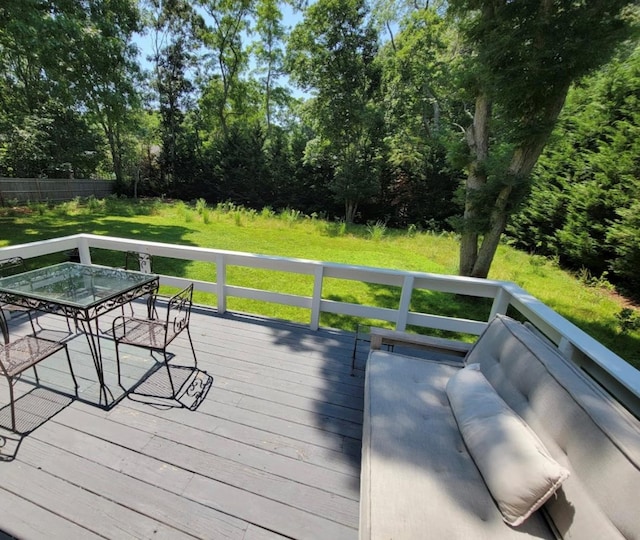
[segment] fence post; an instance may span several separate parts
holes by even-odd
[[[91,257],[89,245],[87,238],[82,237],[78,239],[78,250],[80,258],[80,263],[90,265],[91,263]]]
[[[414,281],[414,275],[406,275],[404,278],[401,296],[398,311],[398,315],[396,323],[396,330],[403,332],[406,330],[408,315],[410,308],[410,304],[412,296]]]
[[[510,295],[503,287],[499,287],[497,293],[494,298],[489,318],[489,321],[493,319],[497,314],[506,314],[510,301]]]
[[[313,294],[311,306],[311,317],[310,326],[311,330],[318,330],[319,327],[320,311],[322,296],[322,292],[324,267],[321,263],[315,267],[314,274],[314,281]]]
[[[216,278],[217,300],[217,306],[218,314],[224,314],[226,311],[226,262],[223,254],[218,254],[216,257]]]

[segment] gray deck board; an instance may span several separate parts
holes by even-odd
[[[350,369],[353,335],[326,330],[314,332],[299,326],[244,316],[219,317],[208,309],[195,309],[190,324],[200,368],[213,376],[213,386],[196,411],[174,407],[160,407],[125,398],[117,384],[114,344],[108,339],[102,339],[105,379],[117,402],[106,409],[98,406],[98,383],[86,340],[83,335],[66,336],[79,387],[79,400],[75,398],[64,355],[56,355],[39,365],[39,386],[30,371],[16,385],[19,425],[32,431],[20,437],[0,427],[0,437],[7,436],[7,444],[0,448],[0,531],[21,538],[233,538],[245,540],[280,540],[284,538],[357,539],[363,394],[362,372],[352,378]],[[147,352],[123,346],[123,383],[129,388],[149,374],[158,364]],[[41,314],[42,336],[59,338],[67,333],[63,318]],[[194,365],[187,339],[179,338],[171,347],[173,365]],[[0,426],[9,426],[7,384],[0,380]],[[11,323],[13,335],[28,332],[28,322],[17,320]],[[110,328],[110,316],[101,319],[101,329]]]
[[[88,540],[97,539],[102,537],[83,527],[47,509],[37,505],[21,496],[15,494],[5,488],[0,488],[0,521],[5,532],[0,532],[0,538],[33,538],[37,539],[58,538],[79,539],[84,538]]]

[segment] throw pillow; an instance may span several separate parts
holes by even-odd
[[[569,471],[554,460],[532,429],[505,403],[479,369],[478,364],[472,364],[457,372],[448,382],[446,391],[460,431],[469,452],[480,472],[506,523],[513,526],[521,524],[551,497],[569,475]]]

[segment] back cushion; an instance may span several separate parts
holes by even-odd
[[[574,539],[640,539],[640,524],[637,495],[640,484],[640,422],[623,408],[575,366],[565,359],[553,348],[516,321],[504,316],[497,316],[489,325],[465,360],[468,364],[479,363],[484,374],[501,396],[528,424],[540,438],[555,460],[571,471],[571,475],[557,492],[543,507],[560,537]]]

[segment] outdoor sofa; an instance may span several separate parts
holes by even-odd
[[[640,422],[536,332],[507,317],[497,315],[461,361],[427,359],[379,350],[381,343],[411,342],[411,335],[372,330],[372,346],[366,366],[365,401],[362,450],[360,539],[456,539],[491,540],[533,538],[608,539],[640,539]]]

